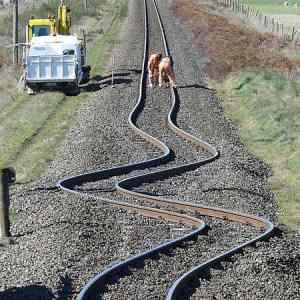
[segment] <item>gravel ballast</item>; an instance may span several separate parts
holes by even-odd
[[[88,280],[111,264],[140,251],[154,247],[163,240],[171,238],[173,224],[147,219],[137,215],[127,214],[124,210],[114,209],[102,203],[58,191],[55,187],[56,182],[65,177],[89,170],[108,167],[126,162],[142,160],[152,156],[152,152],[142,151],[145,143],[133,134],[127,123],[128,114],[133,107],[137,97],[143,49],[143,31],[138,31],[134,28],[143,28],[142,3],[130,0],[129,7],[130,13],[120,37],[120,46],[114,50],[115,60],[115,72],[114,89],[108,83],[103,73],[104,83],[100,82],[102,89],[94,94],[79,110],[74,119],[72,127],[63,143],[57,152],[57,158],[51,164],[43,177],[38,182],[13,186],[11,199],[12,223],[11,231],[16,244],[0,248],[1,258],[1,282],[0,299],[50,299],[62,297],[74,298]],[[108,64],[107,75],[110,76],[110,68]],[[130,148],[128,152],[127,144]]]
[[[128,17],[121,33],[119,46],[115,49],[117,80],[114,88],[103,84],[102,89],[94,94],[78,111],[71,129],[57,153],[57,158],[39,181],[31,184],[15,186],[12,191],[11,207],[13,213],[11,230],[16,244],[0,248],[1,282],[0,299],[72,299],[90,278],[107,267],[133,254],[152,247],[172,237],[175,225],[168,222],[147,219],[118,209],[114,209],[102,202],[61,192],[55,188],[56,182],[64,177],[96,169],[101,169],[156,157],[159,151],[146,143],[134,134],[127,122],[127,118],[136,101],[142,60],[143,44],[143,1],[130,0]],[[267,184],[267,177],[271,172],[263,163],[250,154],[240,142],[237,129],[224,117],[222,108],[213,92],[205,89],[205,75],[200,71],[206,61],[192,48],[192,34],[170,14],[169,1],[158,1],[174,61],[181,103],[177,121],[179,126],[216,146],[221,152],[220,160],[180,176],[139,187],[135,189],[165,195],[170,198],[226,208],[265,216],[276,222],[276,206]],[[283,234],[235,256],[232,261],[224,263],[224,270],[212,270],[210,281],[202,279],[200,287],[192,293],[192,299],[298,299],[300,294],[299,285],[299,236],[282,227]],[[133,276],[121,278],[120,283],[110,287],[103,299],[162,299],[171,283],[181,273],[188,270],[195,262],[190,259],[199,255],[202,261],[252,237],[256,232],[246,227],[215,220],[207,220],[212,229],[209,234],[181,249],[174,249],[175,256],[166,255],[157,260],[146,261],[145,269],[137,269]],[[188,147],[176,147],[178,140],[162,126],[151,127],[153,120],[149,116],[153,111],[157,110],[156,119],[161,126],[168,109],[169,91],[156,89],[148,92],[148,101],[138,123],[144,130],[160,137],[166,134],[165,141],[176,150],[180,151],[183,162],[206,157],[204,153],[190,151]],[[102,197],[126,201],[124,196],[111,191],[117,177],[105,182],[83,187]],[[152,41],[152,48],[161,48],[157,35]],[[180,159],[171,164],[181,164]],[[194,249],[187,255],[186,249]]]

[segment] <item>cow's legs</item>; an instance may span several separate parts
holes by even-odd
[[[170,85],[173,87],[177,87],[175,77],[175,75],[172,69],[170,71],[169,69],[168,75],[167,73],[169,79]]]

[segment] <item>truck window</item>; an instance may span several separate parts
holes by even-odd
[[[75,55],[75,50],[73,49],[67,49],[63,50],[63,55]]]
[[[35,36],[46,36],[50,35],[50,27],[48,26],[33,26],[32,29],[32,35]]]

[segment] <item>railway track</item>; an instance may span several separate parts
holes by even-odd
[[[206,157],[195,161],[169,167],[168,163],[172,160],[174,155],[169,147],[163,142],[147,133],[137,126],[138,117],[143,110],[145,100],[147,96],[147,78],[146,69],[149,52],[149,26],[148,7],[153,5],[161,32],[165,55],[171,55],[167,42],[162,21],[155,0],[144,0],[145,8],[145,27],[144,56],[139,91],[139,97],[135,106],[128,118],[129,124],[136,133],[154,146],[161,150],[163,154],[155,158],[135,163],[89,173],[67,178],[59,181],[58,186],[65,191],[104,201],[112,206],[125,209],[130,212],[135,212],[147,217],[166,220],[194,227],[192,232],[172,241],[163,244],[153,249],[132,257],[107,269],[90,280],[78,296],[77,300],[90,299],[95,299],[95,295],[101,294],[112,277],[121,273],[128,268],[139,262],[164,252],[177,246],[188,240],[195,240],[199,235],[207,230],[207,226],[200,218],[191,216],[186,213],[179,213],[174,211],[187,212],[193,212],[198,215],[215,218],[230,222],[236,222],[257,228],[261,232],[256,237],[229,250],[195,267],[177,279],[169,290],[166,299],[182,299],[182,292],[191,280],[198,277],[204,271],[228,257],[241,251],[241,249],[267,237],[273,231],[273,225],[267,220],[254,216],[217,208],[203,206],[187,202],[170,200],[132,190],[134,187],[163,178],[171,177],[192,170],[216,160],[219,156],[219,152],[210,144],[180,129],[176,124],[176,117],[179,106],[179,95],[176,89],[170,89],[172,100],[172,105],[167,118],[167,125],[177,136],[193,144],[207,153]],[[133,198],[143,200],[141,205],[113,200],[85,192],[77,188],[87,183],[109,179],[114,176],[123,176],[134,171],[158,167],[164,163],[165,167],[163,170],[149,172],[144,174],[123,179],[117,183],[115,187],[116,191]],[[153,205],[159,207],[154,209]]]

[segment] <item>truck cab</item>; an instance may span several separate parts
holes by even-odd
[[[28,23],[27,28],[27,34],[26,39],[29,43],[32,39],[32,37],[45,36],[54,35],[56,32],[56,20],[54,17],[50,17],[47,19],[36,19],[32,17],[31,18]]]
[[[32,37],[56,35],[70,35],[71,21],[71,12],[69,8],[62,3],[58,6],[57,18],[54,16],[48,16],[48,18],[36,18],[32,16],[29,21],[27,26],[26,35],[26,42],[30,44]]]

